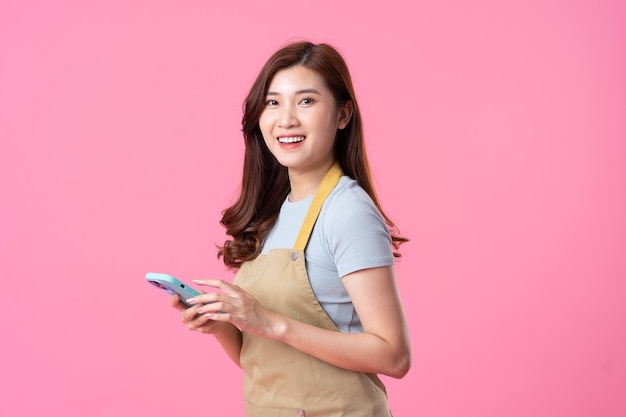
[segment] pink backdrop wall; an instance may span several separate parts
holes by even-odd
[[[454,2],[349,2],[321,0],[316,2],[106,1],[3,1],[0,5],[0,265],[1,295],[0,416],[100,416],[241,415],[240,374],[210,337],[188,332],[167,304],[167,297],[143,283],[146,271],[167,272],[186,280],[201,277],[233,278],[215,257],[214,244],[224,242],[219,213],[233,198],[240,176],[242,149],[240,134],[241,102],[265,58],[287,41],[303,38],[335,44],[350,63],[365,119],[369,150],[383,204],[410,241],[397,270],[412,337],[415,366],[404,380],[385,379],[396,416],[604,416],[624,416],[626,412],[626,121],[626,9],[621,1]]]

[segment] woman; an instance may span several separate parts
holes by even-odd
[[[232,360],[243,368],[246,416],[391,416],[385,390],[376,373],[401,379],[410,369],[410,348],[405,319],[394,276],[394,252],[406,239],[395,234],[395,225],[382,211],[373,188],[363,141],[361,117],[346,64],[338,52],[329,45],[298,42],[280,49],[266,62],[247,97],[244,108],[243,130],[246,146],[241,194],[236,203],[224,211],[222,222],[230,236],[219,252],[228,268],[239,269],[233,284],[218,280],[195,280],[197,284],[219,289],[188,300],[194,305],[186,310],[175,295],[171,303],[182,312],[183,320],[190,329],[214,335]]]

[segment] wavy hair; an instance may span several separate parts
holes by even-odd
[[[226,267],[239,268],[243,262],[253,260],[261,253],[262,242],[276,221],[282,204],[290,190],[287,168],[279,164],[266,146],[259,125],[270,83],[277,72],[294,66],[301,65],[319,74],[324,80],[339,106],[349,101],[353,104],[352,118],[344,129],[338,130],[335,142],[335,155],[345,174],[354,179],[370,196],[385,220],[391,233],[394,256],[399,257],[398,248],[407,239],[399,235],[395,225],[382,209],[373,186],[365,148],[361,114],[356,99],[348,67],[339,53],[331,45],[306,42],[298,42],[287,45],[273,54],[264,65],[248,94],[243,107],[242,129],[245,143],[244,165],[240,195],[235,203],[223,211],[221,222],[232,239],[226,240],[223,246],[219,247],[218,257],[222,256]]]

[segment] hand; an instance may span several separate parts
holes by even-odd
[[[210,317],[198,313],[198,309],[203,306],[199,304],[189,307],[182,303],[179,296],[175,294],[171,298],[170,304],[182,313],[182,320],[187,326],[189,330],[192,330],[207,334],[212,334],[218,331],[221,323],[210,319]]]
[[[199,285],[215,288],[221,291],[202,294],[187,301],[194,305],[187,310],[189,315],[194,314],[201,315],[196,319],[201,327],[206,323],[215,322],[229,322],[243,331],[262,337],[272,337],[275,333],[275,326],[277,315],[264,308],[255,298],[236,285],[220,280],[194,280],[193,282]]]

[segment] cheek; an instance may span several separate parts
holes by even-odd
[[[273,145],[275,141],[274,141],[272,136],[266,132],[261,129],[261,133],[265,144],[269,149]]]
[[[322,134],[330,139],[334,139],[337,132],[338,128],[337,118],[332,114],[328,114],[323,117],[320,117],[317,121],[316,125],[317,125],[320,132]]]
[[[270,121],[266,115],[264,118],[263,114],[262,114],[259,120],[259,127],[264,138],[271,136],[272,125]]]
[[[320,128],[323,128],[328,131],[333,130],[338,130],[338,125],[340,118],[339,112],[336,110],[328,109],[324,112],[320,112],[317,116],[317,123]]]

